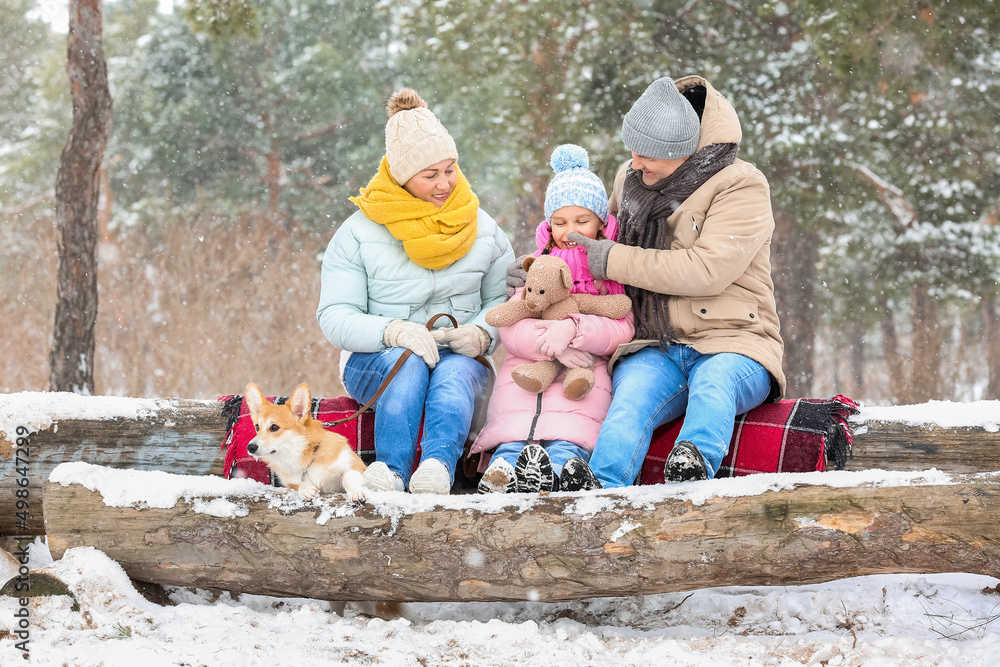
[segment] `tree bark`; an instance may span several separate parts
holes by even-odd
[[[23,433],[0,433],[0,535],[35,535],[45,533],[39,491],[53,469],[62,462],[81,461],[110,467],[161,471],[187,475],[223,475],[225,423],[219,402],[179,399],[158,399],[159,411],[132,418],[62,418],[44,426],[25,427]],[[849,470],[877,469],[907,471],[935,468],[947,473],[967,473],[1000,470],[1000,432],[990,432],[981,427],[943,428],[929,425],[917,426],[897,422],[855,421],[850,422],[854,432],[854,453],[845,466]],[[15,511],[19,456],[26,461],[32,507],[26,527],[20,527]],[[55,395],[41,394],[38,405],[26,408],[0,395],[0,422],[16,422],[17,411],[50,413],[53,409],[45,400],[59,401]],[[17,446],[27,447],[27,455],[17,452]],[[98,403],[103,399],[96,397],[86,400]]]
[[[901,396],[905,394],[907,383],[904,365],[903,356],[899,348],[899,337],[896,330],[893,308],[885,292],[881,292],[877,298],[880,315],[880,326],[883,338],[882,345],[888,371],[888,388],[890,397],[898,403]]]
[[[997,297],[990,295],[982,297],[982,315],[984,330],[985,347],[988,369],[988,381],[984,393],[984,399],[1000,399],[1000,315],[997,308]]]
[[[1000,473],[983,476],[953,478],[952,484],[837,488],[810,484],[744,497],[713,497],[699,504],[668,496],[669,487],[637,504],[613,494],[541,496],[526,507],[511,499],[517,509],[492,510],[493,503],[475,496],[414,513],[387,501],[355,508],[345,505],[341,494],[323,497],[322,506],[273,507],[294,492],[275,490],[256,500],[235,499],[249,511],[243,517],[221,518],[194,511],[209,498],[186,498],[169,509],[106,507],[100,493],[78,484],[45,484],[44,497],[48,545],[56,559],[68,548],[90,546],[107,553],[134,579],[161,584],[221,589],[255,594],[339,600],[458,601],[528,600],[551,601],[607,596],[642,595],[730,585],[798,585],[871,574],[962,572],[1000,576]]]
[[[793,217],[779,208],[773,207],[776,226],[772,242],[773,259],[772,264],[775,297],[784,345],[783,369],[787,380],[786,395],[792,397],[810,396],[814,377],[814,345],[817,328],[817,310],[815,306],[815,289],[819,242],[816,232],[803,229]]]
[[[913,339],[911,359],[912,369],[908,390],[902,398],[902,403],[922,403],[942,396],[940,370],[941,352],[944,342],[944,328],[941,322],[940,308],[926,285],[917,285],[913,295]]]
[[[102,46],[102,0],[70,0],[67,69],[70,82],[73,107],[73,122],[67,143],[61,155],[55,190],[59,261],[53,343],[50,354],[50,390],[94,394],[93,370],[95,342],[94,330],[98,305],[97,282],[97,216],[99,196],[99,172],[110,134],[112,107]]]

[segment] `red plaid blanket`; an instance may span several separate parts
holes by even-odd
[[[858,412],[858,403],[847,397],[839,395],[829,399],[797,399],[762,405],[737,418],[729,452],[723,459],[717,477],[723,477],[772,472],[808,472],[826,470],[828,460],[838,469],[844,469],[853,441],[847,419]],[[224,477],[247,477],[266,483],[277,484],[265,463],[247,454],[246,446],[256,433],[242,395],[230,395],[219,398],[224,404],[223,415],[227,420],[227,435],[221,447],[225,450]],[[657,429],[641,470],[640,484],[664,483],[663,467],[684,421],[680,418]],[[345,436],[367,465],[374,461],[374,411],[369,410],[351,421],[330,429]],[[358,409],[359,404],[348,396],[312,399],[312,416],[320,421],[331,422],[348,416]],[[271,397],[272,402],[283,404],[288,397]]]
[[[828,460],[839,470],[844,468],[854,440],[846,419],[858,412],[858,404],[847,396],[839,395],[829,399],[804,398],[764,404],[737,417],[729,451],[722,461],[716,477],[734,477],[766,472],[809,472],[826,470]],[[673,447],[684,419],[680,418],[656,430],[639,477],[642,484],[664,483],[664,464]]]

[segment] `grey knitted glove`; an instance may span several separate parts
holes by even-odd
[[[572,232],[567,237],[568,240],[573,241],[581,245],[586,249],[588,258],[588,268],[592,276],[596,278],[604,279],[608,278],[607,271],[608,257],[611,250],[617,243],[610,240],[598,240],[590,239],[577,232]]]
[[[384,344],[389,347],[400,347],[410,349],[425,361],[428,367],[433,368],[439,360],[437,345],[430,331],[423,325],[403,320],[392,320],[384,331],[383,340]]]
[[[452,328],[447,327],[433,330],[432,337],[438,343],[445,344],[455,353],[470,357],[482,356],[490,346],[491,339],[488,333],[478,325],[468,324]]]
[[[508,299],[512,298],[516,289],[523,287],[526,281],[526,276],[527,272],[522,266],[524,259],[529,255],[523,255],[515,260],[507,267],[506,284],[506,291]]]

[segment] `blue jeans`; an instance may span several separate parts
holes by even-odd
[[[559,478],[563,467],[568,460],[573,457],[578,457],[586,461],[590,458],[590,451],[574,443],[563,440],[542,440],[538,442],[548,453],[554,474]],[[499,458],[506,460],[511,466],[515,465],[519,454],[528,443],[526,440],[499,444],[494,451],[490,461],[491,463]]]
[[[410,356],[375,403],[375,440],[376,460],[382,461],[408,485],[416,453],[417,442],[422,416],[424,425],[421,443],[421,462],[431,458],[441,461],[447,467],[453,484],[455,470],[469,432],[477,397],[484,393],[488,382],[488,372],[482,364],[471,358],[441,349],[439,361],[432,370],[415,354]],[[352,353],[346,365],[343,382],[350,395],[362,404],[371,398],[405,348],[389,348],[379,353]]]
[[[687,413],[677,440],[687,440],[699,449],[709,466],[709,476],[713,478],[729,448],[734,427],[735,417],[763,403],[770,393],[771,376],[760,363],[737,353],[703,354],[685,345],[670,345],[663,348],[647,347],[621,359],[614,368],[612,403],[599,435],[590,463],[591,469],[604,488],[622,487],[634,483],[650,445],[652,433],[658,427]]]

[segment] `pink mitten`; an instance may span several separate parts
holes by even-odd
[[[545,330],[539,337],[534,346],[535,350],[548,357],[555,358],[562,354],[577,335],[577,322],[571,318],[566,318],[553,321],[543,320],[536,323],[534,327]]]
[[[555,358],[567,368],[589,368],[593,366],[593,356],[591,353],[571,347],[567,347],[565,351]]]

